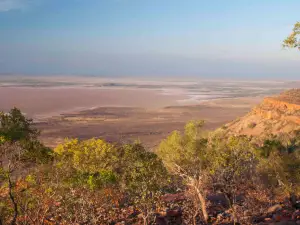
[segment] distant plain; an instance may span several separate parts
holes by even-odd
[[[215,129],[246,113],[266,96],[273,95],[290,88],[299,87],[300,81],[255,81],[207,80],[192,78],[183,79],[159,78],[151,79],[81,77],[32,77],[2,76],[0,80],[0,111],[7,111],[13,107],[17,107],[34,119],[36,126],[42,130],[41,138],[48,146],[54,146],[67,137],[84,139],[93,137],[102,138],[113,142],[119,140],[126,142],[140,140],[150,149],[155,148],[161,139],[165,137],[173,130],[182,130],[185,123],[191,119],[206,120],[206,129]]]

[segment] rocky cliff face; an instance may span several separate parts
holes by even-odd
[[[228,132],[233,133],[239,134],[252,135],[256,136],[258,135],[286,133],[290,133],[300,129],[300,89],[293,89],[282,93],[278,96],[270,97],[265,98],[261,104],[252,109],[253,110],[243,117],[236,120],[226,125]]]

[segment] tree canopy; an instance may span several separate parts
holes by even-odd
[[[15,108],[13,108],[7,113],[0,112],[0,136],[7,140],[14,142],[28,139],[27,140],[37,137],[39,133],[38,130],[33,127],[33,123],[31,119],[26,118],[19,109]]]
[[[300,22],[297,22],[294,26],[294,27],[291,34],[283,41],[283,47],[286,48],[298,48],[300,51]]]

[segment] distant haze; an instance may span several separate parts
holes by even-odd
[[[219,0],[208,1],[194,0],[187,1],[181,0],[153,0],[149,1],[129,0],[0,0],[0,74],[51,75],[140,76],[176,76],[180,77],[189,76],[196,76],[206,78],[230,78],[253,79],[261,78],[276,79],[299,79],[300,63],[300,52],[281,49],[281,41],[291,32],[292,26],[295,22],[300,20],[299,14],[300,0],[250,0],[233,0],[229,1]]]

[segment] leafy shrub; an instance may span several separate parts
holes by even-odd
[[[211,174],[211,185],[215,191],[223,194],[227,200],[229,207],[231,208],[235,223],[237,221],[236,206],[238,201],[237,200],[238,196],[242,194],[247,190],[254,190],[258,185],[258,175],[256,169],[259,162],[255,154],[255,150],[249,138],[241,136],[239,137],[230,137],[229,139],[225,139],[220,140],[214,139],[210,146],[212,146],[210,158],[211,164],[210,168]]]
[[[186,124],[184,133],[180,134],[178,131],[174,131],[169,137],[162,141],[157,151],[158,155],[162,159],[169,170],[182,178],[191,192],[191,196],[195,196],[197,200],[194,206],[196,210],[201,209],[204,220],[208,222],[208,214],[206,210],[206,187],[208,167],[210,163],[208,159],[209,154],[207,146],[207,141],[202,131],[203,121],[191,121]]]
[[[77,139],[66,139],[64,143],[58,146],[54,150],[54,164],[56,169],[51,179],[54,180],[55,177],[60,177],[60,181],[55,184],[56,187],[60,187],[64,189],[76,189],[82,187],[88,188],[94,192],[101,192],[106,189],[113,189],[120,193],[123,193],[123,197],[117,201],[122,202],[126,199],[127,204],[133,204],[142,214],[145,221],[148,221],[155,211],[154,203],[160,201],[160,196],[163,192],[164,188],[168,185],[168,174],[161,160],[153,153],[148,151],[139,143],[117,146],[106,142],[100,139],[92,139],[81,141]]]
[[[300,139],[298,136],[288,138],[281,135],[280,137],[272,136],[264,141],[262,146],[258,148],[258,152],[260,156],[260,163],[258,168],[264,179],[265,184],[267,188],[271,190],[275,193],[283,193],[287,194],[294,193],[300,194],[300,187],[299,189],[300,182],[300,147],[299,143]]]

